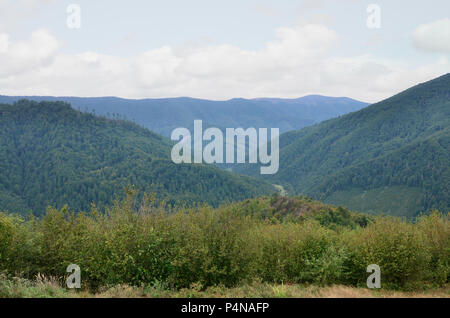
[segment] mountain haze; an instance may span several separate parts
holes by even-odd
[[[275,99],[271,98],[253,99],[246,99],[238,98],[225,101],[214,101],[190,98],[145,99],[139,100],[124,99],[112,97],[86,98],[70,97],[20,97],[0,96],[0,103],[12,103],[23,98],[36,101],[63,101],[71,104],[74,108],[110,117],[119,115],[135,122],[153,131],[168,137],[175,128],[182,127],[192,129],[194,120],[203,120],[204,127],[231,128],[241,127],[246,128],[252,127],[259,128],[279,128],[281,132],[295,130],[366,107],[368,104],[344,97],[340,98],[312,95],[296,99]]]

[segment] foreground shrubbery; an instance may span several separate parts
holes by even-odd
[[[72,213],[66,208],[61,210],[49,209],[43,218],[26,220],[0,213],[0,272],[9,277],[32,278],[39,274],[50,277],[65,277],[68,264],[77,264],[81,267],[83,287],[95,288],[122,284],[176,288],[220,286],[231,287],[250,282],[316,284],[323,285],[338,284],[365,286],[367,277],[366,268],[369,264],[378,264],[382,271],[382,287],[397,289],[415,289],[444,286],[448,281],[450,266],[450,228],[447,216],[436,213],[423,217],[412,223],[389,217],[368,218],[303,198],[289,199],[276,196],[248,201],[215,209],[203,207],[168,212],[161,204],[154,204],[152,197],[147,197],[144,204],[137,205],[131,194],[125,201],[116,204],[106,213],[99,213],[94,206],[90,213]]]

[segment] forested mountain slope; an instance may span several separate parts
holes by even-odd
[[[330,203],[341,204],[356,210],[411,216],[432,209],[438,209],[446,213],[450,207],[450,73],[429,82],[418,85],[390,98],[359,111],[298,131],[282,134],[280,141],[280,169],[278,174],[269,178],[273,182],[282,184],[293,191],[307,194]],[[254,174],[251,166],[238,171]]]
[[[11,105],[0,104],[0,210],[25,213],[31,210],[36,214],[41,214],[49,204],[59,207],[65,204],[75,210],[87,210],[93,201],[100,207],[111,203],[115,197],[124,194],[123,187],[133,186],[148,193],[155,192],[162,198],[166,198],[171,203],[183,203],[206,202],[216,206],[221,203],[239,200],[277,191],[269,184],[243,176],[234,175],[212,166],[202,165],[175,165],[170,158],[171,141],[131,122],[102,118],[74,110],[70,105],[62,102],[35,102],[22,100]]]

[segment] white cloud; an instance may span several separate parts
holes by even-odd
[[[27,73],[37,68],[50,66],[57,53],[60,46],[59,42],[45,30],[37,30],[31,34],[29,41],[20,41],[16,43],[10,43],[8,34],[0,34],[0,78],[7,78],[11,76],[19,76],[23,72]]]
[[[417,48],[428,51],[446,53],[450,53],[450,18],[447,18],[439,20],[426,24],[422,24],[414,31],[413,38],[414,44]]]
[[[133,98],[188,96],[215,99],[226,99],[234,97],[280,97],[293,98],[313,93],[335,96],[347,96],[367,101],[376,101],[390,96],[419,82],[429,80],[450,70],[450,63],[447,57],[419,68],[411,68],[396,60],[379,59],[369,55],[344,57],[332,57],[333,50],[340,42],[336,32],[322,25],[313,24],[276,30],[277,39],[268,43],[260,50],[246,50],[230,45],[209,45],[182,47],[178,48],[167,46],[127,58],[88,52],[77,54],[60,54],[60,42],[44,30],[35,31],[27,41],[11,43],[7,35],[0,35],[0,95],[34,95],[117,96]]]
[[[7,34],[0,34],[0,54],[2,53],[6,53],[9,47],[9,35]]]

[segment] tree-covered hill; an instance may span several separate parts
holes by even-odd
[[[282,134],[280,141],[280,169],[278,174],[272,177],[271,181],[283,185],[294,192],[307,194],[327,202],[344,205],[352,209],[370,212],[410,216],[433,209],[438,209],[444,212],[450,210],[450,73],[429,82],[418,85],[390,98],[359,111],[298,131]],[[252,169],[247,167],[243,171],[252,174]]]
[[[24,98],[36,101],[62,101],[70,103],[74,108],[83,111],[91,112],[113,118],[119,116],[133,121],[153,131],[168,137],[175,128],[184,127],[192,129],[194,120],[201,119],[205,127],[230,128],[242,127],[247,128],[251,127],[262,128],[279,128],[281,133],[298,129],[366,107],[369,104],[343,97],[329,97],[312,95],[296,99],[247,99],[237,98],[226,101],[216,101],[188,98],[145,99],[139,100],[124,99],[112,97],[84,98],[76,97],[26,97],[0,96],[0,103],[12,103]]]
[[[194,203],[206,202],[215,206],[221,203],[244,199],[277,191],[270,184],[252,179],[246,176],[238,176],[208,165],[176,165],[170,159],[171,141],[148,130],[128,121],[103,118],[74,110],[70,105],[62,102],[37,102],[22,100],[10,105],[0,103],[0,210],[25,213],[31,210],[36,214],[42,214],[48,205],[60,207],[66,204],[73,210],[88,210],[93,201],[100,207],[112,203],[113,199],[123,194],[123,187],[134,186],[141,191],[158,193],[161,198],[165,198],[171,203]]]

